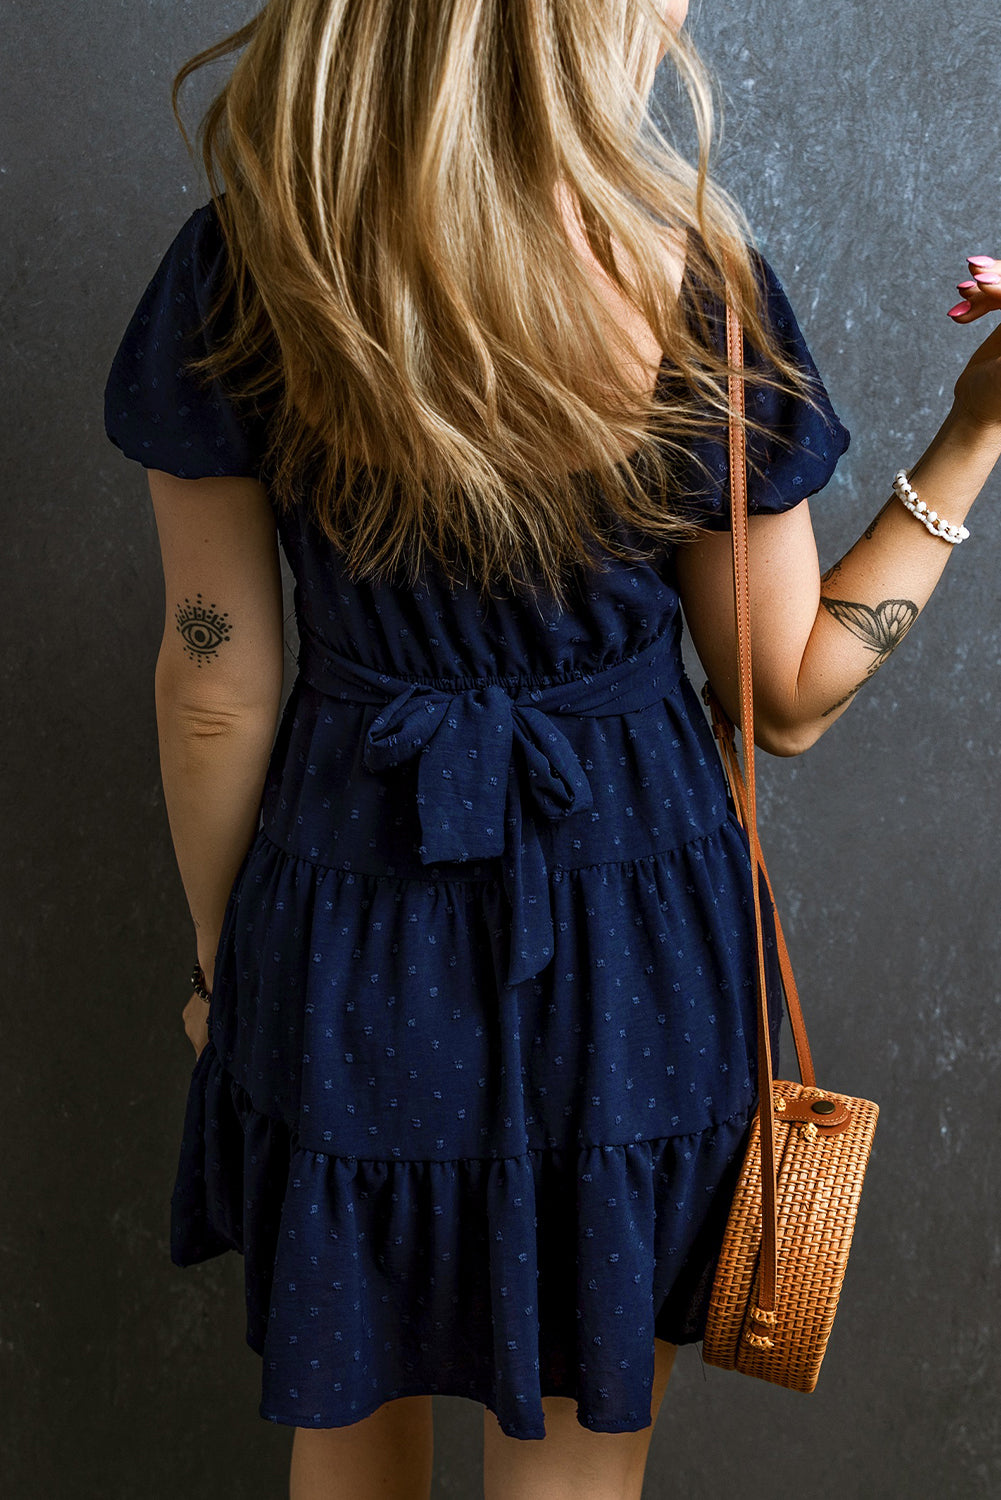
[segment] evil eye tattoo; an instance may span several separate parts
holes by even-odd
[[[193,605],[189,598],[185,598],[184,605],[176,606],[175,615],[177,629],[182,638],[186,654],[200,666],[205,662],[217,656],[219,646],[229,638],[231,631],[228,612],[218,613],[214,603],[208,606],[203,603],[203,596],[199,592]]]

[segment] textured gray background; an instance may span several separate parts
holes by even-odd
[[[164,615],[158,546],[144,477],[103,439],[102,382],[125,323],[171,237],[206,194],[173,129],[167,88],[180,61],[252,13],[239,0],[58,0],[26,7],[8,2],[0,12],[8,71],[0,181],[7,252],[4,283],[4,682],[8,712],[3,800],[6,967],[1,1087],[4,1165],[0,1334],[3,1489],[9,1500],[271,1499],[285,1495],[291,1433],[257,1417],[259,1360],[243,1342],[242,1263],[234,1254],[182,1273],[168,1262],[168,1203],[192,1056],[179,1019],[193,946],[158,779],[152,673]],[[1001,1493],[998,1417],[999,1158],[996,1125],[999,998],[996,736],[999,698],[998,474],[970,514],[971,533],[907,641],[814,750],[792,761],[760,756],[762,835],[804,998],[821,1083],[876,1099],[882,1111],[843,1297],[816,1393],[804,1396],[702,1366],[696,1347],[682,1349],[652,1442],[646,1495],[772,1500],[778,1487],[821,1497],[974,1497]],[[832,484],[811,503],[823,566],[842,554],[885,501],[894,469],[914,463],[945,413],[956,376],[987,324],[956,329],[945,317],[968,254],[998,252],[997,110],[1001,24],[948,0],[883,0],[882,5],[697,1],[689,25],[723,82],[727,126],[719,166],[782,278],[854,444]],[[477,1496],[481,1408],[458,1397],[437,1400],[437,1496]],[[205,80],[187,92],[189,120],[206,96]],[[782,1071],[795,1077],[787,1029]]]

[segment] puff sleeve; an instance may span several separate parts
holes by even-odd
[[[765,294],[766,315],[784,353],[809,375],[820,410],[814,410],[803,400],[767,389],[747,389],[747,415],[766,427],[766,433],[748,433],[748,509],[751,514],[782,513],[825,487],[850,443],[850,433],[837,416],[778,275],[757,250],[751,254]],[[711,530],[730,530],[729,458],[726,437],[697,442],[693,447],[714,477],[711,484],[693,469],[690,494],[685,511]],[[725,306],[716,298],[711,313],[717,344],[723,353],[726,345]],[[748,368],[766,369],[764,358],[747,344]]]
[[[207,322],[227,246],[211,201],[191,215],[170,245],[132,315],[113,360],[104,393],[105,433],[129,459],[182,478],[245,476],[259,478],[265,438],[264,423],[258,414],[239,413],[218,380],[207,387],[187,371],[184,361],[209,353]]]

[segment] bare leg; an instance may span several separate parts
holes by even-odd
[[[640,1500],[649,1446],[663,1395],[673,1366],[677,1346],[655,1338],[655,1363],[650,1426],[633,1433],[595,1433],[578,1423],[575,1400],[564,1397],[543,1397],[546,1435],[542,1440],[524,1441],[504,1435],[492,1411],[484,1411],[484,1500]]]
[[[332,1428],[298,1428],[294,1430],[289,1489],[290,1500],[430,1500],[433,1456],[432,1396],[424,1395],[390,1400],[368,1417],[348,1426]]]

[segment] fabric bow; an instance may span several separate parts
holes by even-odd
[[[417,757],[417,807],[421,832],[420,857],[423,864],[500,858],[502,881],[512,914],[506,982],[512,986],[535,976],[555,955],[548,870],[537,828],[539,818],[552,820],[594,808],[592,789],[571,743],[553,721],[551,714],[583,716],[631,712],[655,703],[676,685],[683,671],[680,653],[680,620],[675,615],[673,626],[637,653],[589,673],[510,693],[496,682],[450,688],[389,675],[332,651],[300,620],[299,673],[315,688],[342,701],[380,705],[366,735],[361,758],[366,769],[379,774]]]

